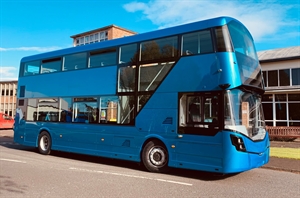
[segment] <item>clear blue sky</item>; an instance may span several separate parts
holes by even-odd
[[[20,59],[25,56],[31,55],[72,46],[72,40],[69,36],[113,24],[140,33],[200,20],[221,16],[230,16],[236,18],[246,25],[252,34],[258,51],[296,46],[300,46],[300,0],[0,0],[0,81],[17,79]]]

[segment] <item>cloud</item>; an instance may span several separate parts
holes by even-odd
[[[127,11],[132,13],[135,12],[142,12],[145,18],[152,21],[152,23],[156,25],[160,28],[164,28],[211,18],[222,16],[230,16],[239,20],[248,28],[256,41],[258,41],[279,31],[282,27],[292,26],[292,21],[288,21],[286,15],[289,9],[293,8],[291,5],[278,3],[275,1],[250,0],[246,1],[210,1],[184,0],[168,1],[152,0],[147,3],[143,3],[136,1],[126,4],[122,7]]]
[[[0,66],[0,81],[11,80],[17,80],[17,68],[10,66]]]
[[[130,12],[134,12],[142,10],[147,9],[147,5],[145,3],[137,2],[132,2],[127,4],[126,4],[123,6],[126,11]]]
[[[4,48],[0,47],[0,51],[30,51],[45,52],[57,50],[62,49],[61,47],[53,46],[49,47],[25,47],[9,48]]]

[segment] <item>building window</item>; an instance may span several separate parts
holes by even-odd
[[[108,40],[108,32],[106,31],[102,32],[100,32],[100,42],[103,41]]]
[[[300,85],[300,68],[296,68],[292,69],[286,69],[276,70],[264,71],[263,74],[264,79],[266,88],[267,87],[271,87],[286,86],[291,86]]]
[[[85,44],[88,44],[89,42],[89,36],[85,36]]]
[[[276,112],[276,120],[286,120],[287,118],[286,111],[287,107],[286,109],[286,103],[277,103],[275,104],[276,110],[275,108]]]
[[[99,42],[99,33],[95,33],[94,36],[94,40],[95,42]]]
[[[79,45],[84,45],[84,37],[81,37],[80,40]]]
[[[300,96],[299,92],[294,94],[267,94],[263,95],[262,99],[263,103],[263,107],[266,123],[270,126],[300,126],[300,111],[297,110],[300,109]]]
[[[282,69],[284,70],[279,70],[279,85],[282,86],[290,86],[290,69]]]
[[[90,36],[90,43],[94,43],[94,34],[93,34],[91,35]]]
[[[278,86],[278,71],[276,70],[272,71],[268,71],[268,78],[267,82],[268,80],[268,85],[269,87],[274,86]]]
[[[92,34],[84,36],[77,38],[76,39],[76,46],[78,46],[88,44],[94,43],[96,42],[108,40],[108,32],[106,31],[102,31],[104,32],[99,32]]]
[[[296,69],[292,69],[292,85],[300,85],[300,68],[294,68]]]

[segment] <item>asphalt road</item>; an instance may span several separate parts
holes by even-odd
[[[143,170],[135,163],[61,152],[53,152],[52,155],[47,156],[39,154],[34,149],[13,143],[12,138],[0,137],[0,197],[91,197],[202,197],[290,197],[288,198],[300,197],[300,190],[299,186],[300,174],[294,173],[260,168],[238,174],[222,176],[204,172],[176,169],[172,169],[171,174],[162,174],[150,173]]]

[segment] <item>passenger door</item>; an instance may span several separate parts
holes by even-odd
[[[210,92],[208,93],[189,93],[179,94],[179,121],[178,134],[176,146],[176,156],[179,166],[182,166],[186,168],[193,166],[202,167],[201,169],[205,170],[218,169],[222,167],[222,140],[221,125],[223,117],[221,92]]]

